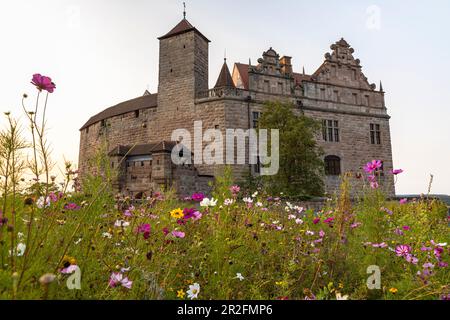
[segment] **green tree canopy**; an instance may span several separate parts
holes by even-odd
[[[322,151],[316,142],[315,135],[321,129],[320,124],[316,121],[303,115],[298,116],[294,114],[294,105],[290,103],[272,102],[267,102],[261,118],[259,120],[259,129],[279,129],[280,137],[279,145],[280,149],[279,159],[280,167],[278,174],[271,176],[266,176],[262,177],[263,183],[269,192],[283,192],[288,196],[298,198],[302,198],[323,195],[324,190],[323,181],[323,171],[324,165],[321,157]]]

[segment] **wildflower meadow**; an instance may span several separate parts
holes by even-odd
[[[1,131],[0,168],[1,205],[0,220],[0,299],[14,299],[191,300],[242,300],[357,300],[361,299],[450,300],[450,237],[447,207],[437,200],[424,197],[413,200],[389,200],[384,196],[377,173],[381,163],[375,159],[366,165],[362,174],[367,183],[357,199],[350,199],[351,175],[343,175],[340,192],[326,201],[321,211],[305,207],[279,194],[269,194],[263,189],[252,190],[233,180],[229,167],[215,180],[211,194],[195,193],[181,200],[172,189],[156,192],[144,199],[134,200],[114,193],[111,183],[112,169],[103,168],[100,175],[79,179],[77,170],[70,162],[66,163],[63,183],[51,174],[53,165],[46,136],[46,109],[55,85],[49,77],[37,74],[32,77],[36,102],[28,103],[31,98],[24,94],[22,102],[26,123],[23,127],[10,113],[5,113],[8,125]],[[388,173],[399,179],[408,172],[398,169]]]

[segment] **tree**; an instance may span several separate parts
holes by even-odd
[[[279,162],[280,166],[278,174],[271,176],[263,176],[264,186],[272,193],[282,192],[290,197],[301,198],[307,198],[313,196],[322,196],[324,191],[323,178],[324,165],[321,157],[322,151],[316,143],[315,135],[320,131],[320,124],[316,121],[303,115],[298,116],[293,113],[294,105],[290,103],[272,102],[267,102],[261,118],[259,120],[259,129],[279,129],[279,134],[280,138],[279,145],[280,149]]]

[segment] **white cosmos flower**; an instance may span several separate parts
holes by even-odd
[[[243,281],[245,279],[242,275],[241,273],[236,273],[236,277],[234,278],[241,280],[239,281]]]
[[[340,292],[336,292],[336,300],[348,300],[348,297],[350,296],[346,295],[342,296]]]
[[[254,192],[252,196],[253,198],[257,197],[258,193],[256,190],[255,194]]]
[[[44,202],[44,198],[42,195],[36,202],[36,206],[40,209],[44,208],[44,206],[47,207],[49,207],[51,202],[50,197],[46,197],[45,201]]]
[[[298,219],[295,220],[296,224],[303,224],[303,220],[298,218]]]
[[[23,256],[25,252],[26,248],[26,245],[23,243],[18,243],[17,245],[16,252],[16,256]],[[11,249],[10,251],[9,249],[9,254],[12,255]]]
[[[122,220],[117,220],[114,225],[116,227],[127,227],[131,224],[129,222]]]
[[[257,207],[261,207],[264,205],[260,202],[257,202],[256,205]]]
[[[232,199],[225,199],[224,201],[224,205],[227,206],[229,206],[233,204],[234,202],[234,200]]]
[[[243,202],[249,204],[253,203],[253,200],[251,198],[245,197],[244,199],[243,197]]]
[[[200,206],[205,207],[212,207],[216,206],[218,200],[214,199],[215,198],[207,199],[209,198],[205,198],[200,202]]]
[[[112,234],[111,234],[107,232],[103,232],[102,235],[102,237],[111,239],[112,238]]]
[[[188,297],[189,298],[192,300],[198,298],[198,297],[200,290],[200,285],[198,283],[194,283],[194,284],[189,286],[189,290],[187,291]]]

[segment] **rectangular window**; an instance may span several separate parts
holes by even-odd
[[[358,103],[357,99],[358,97],[357,93],[353,93],[352,96],[353,104],[357,105],[358,104],[357,101]]]
[[[253,128],[258,128],[259,120],[259,119],[261,115],[261,113],[259,112],[252,112],[252,118],[253,124]]]
[[[380,145],[381,143],[381,136],[380,125],[378,124],[370,124],[370,138],[371,144],[375,144]]]
[[[322,125],[322,132],[324,141],[333,142],[339,142],[340,140],[339,122],[336,120],[323,120]]]
[[[270,93],[270,82],[267,80],[265,80],[264,83],[264,92],[269,93]]]
[[[339,102],[339,92],[336,90],[334,90],[333,93],[333,100],[337,102]]]
[[[325,100],[326,96],[326,93],[325,88],[321,88],[320,91],[320,99]]]
[[[279,94],[283,94],[283,83],[279,82],[278,85],[278,92]]]
[[[355,80],[356,80],[356,70],[352,70],[352,79]]]
[[[102,120],[101,121],[101,126],[102,128],[106,127],[106,120],[104,119]]]
[[[370,104],[370,99],[369,95],[365,95],[364,98],[365,96],[364,104],[365,102],[365,106],[369,106]]]
[[[140,114],[140,112],[141,111],[137,110],[135,112],[135,118],[139,118]]]

